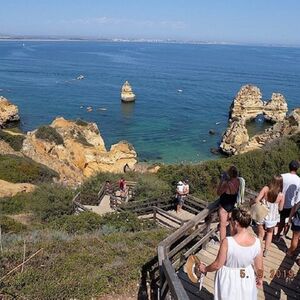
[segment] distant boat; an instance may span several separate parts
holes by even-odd
[[[218,125],[222,122],[217,122],[214,124]]]
[[[93,109],[90,105],[88,108],[87,106],[87,111],[90,112],[94,111],[93,110]]]
[[[126,103],[129,102],[134,102],[136,97],[132,90],[132,88],[128,81],[125,81],[125,82],[122,87],[121,92],[121,100]]]
[[[79,75],[76,79],[79,80],[83,80],[85,77],[83,75]]]
[[[106,111],[108,109],[106,108],[99,108],[96,110],[102,111]]]
[[[182,89],[178,89],[177,91],[178,93],[182,93],[184,91]]]

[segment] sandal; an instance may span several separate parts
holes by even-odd
[[[266,248],[263,252],[263,257],[266,257],[268,254],[268,250]]]

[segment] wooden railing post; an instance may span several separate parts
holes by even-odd
[[[156,207],[153,207],[153,218],[156,223],[157,215],[156,217],[157,211]]]

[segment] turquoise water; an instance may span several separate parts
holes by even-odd
[[[135,146],[141,160],[167,162],[195,162],[215,157],[210,152],[210,148],[218,146],[222,132],[226,129],[229,105],[241,86],[248,83],[258,85],[261,89],[265,99],[270,98],[272,91],[284,93],[290,109],[300,104],[300,48],[282,48],[242,46],[169,44],[88,42],[23,42],[0,42],[0,94],[8,98],[19,106],[22,120],[21,127],[25,130],[31,130],[45,123],[49,123],[57,116],[74,119],[80,118],[97,123],[108,148],[119,140],[127,140]],[[121,104],[120,99],[120,88],[125,80],[129,80],[137,96],[136,104]],[[85,76],[85,80],[72,80],[81,74]],[[86,111],[86,106],[91,106],[95,109],[90,113]],[[209,135],[210,128],[216,130],[217,135]],[[106,108],[106,111],[100,111],[96,108]]]

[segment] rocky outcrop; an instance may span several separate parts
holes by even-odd
[[[35,186],[31,184],[27,183],[13,183],[2,180],[0,180],[0,198],[3,197],[11,197],[17,194],[17,193],[32,192],[35,188]]]
[[[246,126],[245,121],[242,119],[237,119],[233,121],[231,121],[229,126],[224,135],[220,146],[223,152],[230,154],[235,154],[240,151],[241,148],[249,141],[249,137]]]
[[[125,81],[125,82],[122,87],[121,92],[121,100],[124,102],[131,102],[135,101],[135,95],[132,90],[132,88],[128,81]]]
[[[251,85],[244,85],[240,90],[233,101],[231,106],[230,113],[230,118],[233,119],[233,118],[242,119],[246,121],[256,118],[259,115],[263,114],[266,119],[274,122],[281,121],[285,118],[288,111],[287,103],[283,95],[276,93],[272,94],[271,100],[267,101],[262,101],[262,95],[259,88],[255,86]]]
[[[0,96],[0,128],[5,127],[5,125],[6,125],[11,122],[19,121],[20,118],[19,115],[18,107],[2,96]]]
[[[270,101],[264,104],[263,110],[263,114],[264,114],[266,119],[271,121],[274,122],[283,121],[285,118],[288,111],[288,108],[287,103],[283,95],[279,93],[273,93]]]
[[[242,153],[261,148],[274,140],[286,135],[290,135],[300,131],[299,124],[299,109],[294,110],[288,117],[287,115],[288,107],[284,96],[278,93],[273,93],[270,101],[263,101],[261,92],[256,86],[250,85],[246,85],[241,88],[231,105],[230,112],[229,124],[227,129],[223,136],[220,146],[221,150],[225,153],[231,155]],[[246,122],[257,117],[257,116],[262,114],[265,116],[265,119],[274,123],[274,125],[266,130],[263,134],[258,134],[249,139]]]
[[[67,181],[71,184],[77,184],[83,181],[83,179],[92,175],[99,171],[118,172],[123,172],[123,168],[127,163],[132,169],[137,161],[137,155],[132,145],[124,141],[117,143],[119,144],[112,145],[110,151],[106,150],[104,142],[95,123],[76,122],[67,120],[63,118],[57,118],[49,125],[52,129],[51,135],[54,129],[59,139],[47,139],[44,133],[42,139],[37,130],[27,133],[21,152],[25,155],[40,163],[45,165],[59,173],[62,181]],[[63,141],[58,143],[56,140]]]

